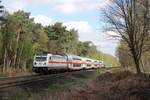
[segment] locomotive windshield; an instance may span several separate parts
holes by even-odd
[[[38,61],[46,61],[47,57],[43,57],[45,56],[41,57],[43,56],[39,57],[36,57],[35,60]]]

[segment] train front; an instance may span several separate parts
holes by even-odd
[[[49,54],[37,54],[34,56],[33,65],[33,72],[39,73],[46,72],[47,71],[48,63],[48,58]]]

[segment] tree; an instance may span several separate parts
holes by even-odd
[[[148,38],[149,22],[148,13],[149,15],[149,0],[144,0],[141,4],[140,0],[111,0],[111,5],[109,5],[108,9],[105,9],[104,13],[108,23],[109,23],[110,27],[109,28],[110,30],[108,31],[113,31],[117,34],[113,36],[118,38],[120,38],[124,40],[129,48],[131,54],[136,67],[137,73],[141,74],[140,62],[142,54],[145,50],[144,50],[146,46],[145,43],[145,42]],[[139,10],[140,8],[140,12]]]
[[[2,30],[5,25],[7,12],[4,6],[2,5],[1,4],[1,0],[0,1],[0,65],[2,65],[3,61],[2,63],[3,59],[2,57],[3,55],[2,50],[3,52],[2,45],[3,47],[2,38]],[[2,66],[2,72],[4,70],[5,66]]]
[[[5,70],[7,70],[9,68],[21,68],[25,67],[27,60],[31,57],[32,47],[31,43],[32,41],[32,30],[30,28],[33,22],[33,20],[29,18],[30,14],[22,11],[17,11],[19,12],[16,12],[11,15],[9,14],[6,19],[5,25],[2,30],[2,58],[4,69]],[[29,49],[26,49],[27,48]]]
[[[67,30],[65,26],[62,25],[62,23],[57,23],[59,22],[55,23],[54,25],[49,26],[45,28],[45,32],[47,33],[49,39],[48,48],[49,52],[53,53],[57,53],[55,54],[60,53],[60,54],[63,53],[74,53],[76,52],[76,48],[78,41],[78,36],[77,31],[73,29],[69,30]]]
[[[134,65],[134,62],[129,51],[129,48],[128,48],[126,43],[125,42],[121,40],[119,46],[117,48],[116,55],[119,59],[120,64],[125,68],[128,69],[132,69]],[[149,63],[150,57],[150,50],[148,50],[148,51],[143,53],[141,59],[141,63],[142,63],[144,67],[145,68],[141,70],[144,70],[144,72],[150,72],[150,66],[149,68],[150,62]],[[148,41],[146,42],[150,44],[150,41]]]
[[[4,25],[5,17],[7,14],[7,12],[4,6],[2,5],[0,5],[0,22],[1,26],[3,23]],[[0,0],[0,4],[1,2],[1,0]]]
[[[92,44],[92,42],[91,41],[87,41],[85,42],[79,42],[78,47],[78,51],[77,49],[78,53],[77,54],[81,56],[88,57],[89,57],[90,50],[91,48],[90,49],[90,44]]]
[[[7,68],[6,65],[6,61],[8,53],[6,49],[6,47],[7,49],[9,44],[7,42],[7,39],[11,38],[10,37],[11,34],[4,34],[4,32],[5,30],[6,32],[5,27],[8,27],[6,26],[7,20],[7,16],[9,15],[5,13],[6,11],[4,6],[2,4],[0,7],[0,14],[1,12],[0,20],[0,24],[1,38],[1,48],[0,46],[1,52],[1,59],[0,57],[1,61],[2,69],[3,73]],[[1,4],[1,0],[0,2]],[[9,42],[9,40],[8,41]]]
[[[88,57],[95,59],[99,59],[98,55],[101,53],[98,51],[96,46],[90,41],[85,41],[87,42],[80,42],[78,43],[77,54],[81,56]]]
[[[64,44],[66,40],[65,41],[66,31],[66,27],[62,26],[62,23],[55,23],[54,25],[46,27],[45,30],[46,34],[47,33],[49,41],[48,46],[48,48],[49,52],[54,53],[64,53],[65,52],[64,49]]]
[[[127,69],[132,66],[134,66],[134,64],[133,60],[130,55],[131,55],[129,51],[129,49],[126,43],[122,40],[121,40],[118,47],[117,48],[116,55],[119,59],[119,61],[123,68],[124,67],[126,69]]]
[[[69,30],[67,34],[68,34],[66,38],[67,41],[66,46],[66,53],[75,54],[77,54],[77,48],[79,40],[78,39],[78,31],[74,30],[76,29],[73,29]]]
[[[43,26],[39,24],[32,23],[32,29],[31,29],[33,33],[32,36],[32,38],[33,42],[32,40],[33,45],[33,49],[34,53],[41,52],[47,52],[48,50],[48,37]]]

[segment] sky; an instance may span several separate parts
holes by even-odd
[[[71,29],[73,28],[77,30],[78,30],[79,40],[82,41],[91,41],[97,46],[98,50],[101,50],[102,52],[110,54],[115,56],[115,52],[118,42],[115,40],[110,39],[109,35],[111,34],[115,34],[112,32],[105,32],[105,24],[102,12],[102,9],[106,8],[109,3],[110,3],[109,0],[2,0],[3,5],[4,5],[9,12],[12,13],[18,10],[23,10],[31,13],[31,17],[33,17],[35,22],[36,23],[40,23],[44,26],[46,26],[54,24],[56,22],[61,22],[68,28],[66,29]]]

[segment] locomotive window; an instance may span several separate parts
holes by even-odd
[[[35,60],[38,61],[46,61],[47,57],[44,57],[40,56],[42,57],[36,57]]]
[[[51,60],[51,57],[49,57],[49,60]]]

